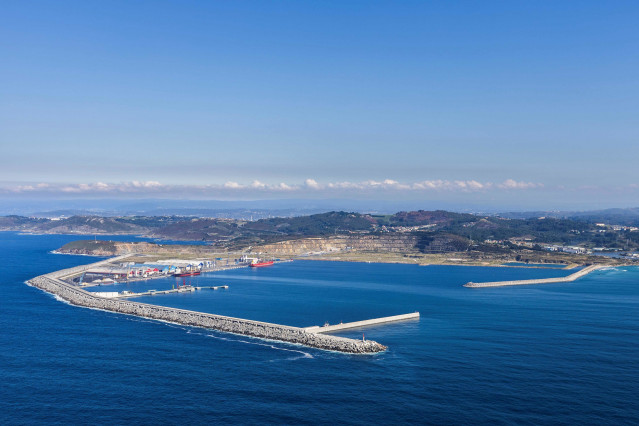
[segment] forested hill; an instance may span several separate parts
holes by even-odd
[[[183,221],[185,218],[174,216],[138,216],[116,217],[84,216],[74,216],[67,218],[46,219],[17,216],[5,216],[0,218],[0,230],[7,230],[37,233],[80,234],[138,234],[145,233],[152,229],[157,229],[176,222]]]
[[[629,226],[639,226],[639,207],[635,208],[616,208],[592,211],[543,211],[521,212],[513,212],[503,213],[498,216],[513,219],[523,219],[544,217],[548,218],[569,219]]]
[[[115,234],[145,235],[163,239],[190,240],[205,241],[229,247],[236,247],[268,243],[306,237],[324,237],[334,235],[378,235],[392,233],[402,233],[417,236],[425,250],[448,245],[452,248],[461,249],[479,244],[508,247],[512,244],[522,244],[531,246],[551,244],[578,245],[589,248],[599,247],[608,248],[639,249],[639,231],[635,227],[639,221],[620,224],[604,220],[597,216],[582,216],[571,218],[540,217],[515,219],[496,216],[487,216],[441,211],[424,211],[420,210],[389,215],[373,215],[349,212],[332,212],[288,218],[270,218],[253,221],[213,218],[200,218],[173,216],[137,216],[117,217],[75,216],[56,220],[15,216],[0,217],[0,230],[9,230],[38,233]]]

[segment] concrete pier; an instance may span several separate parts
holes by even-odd
[[[609,265],[592,265],[565,277],[541,279],[521,280],[508,281],[488,282],[479,283],[469,282],[463,286],[465,287],[475,288],[492,287],[523,285],[546,284],[550,283],[571,282],[594,271],[602,268],[609,267]]]
[[[116,298],[99,297],[76,286],[65,282],[58,278],[71,276],[97,264],[92,264],[60,271],[30,279],[27,284],[55,295],[73,305],[109,311],[152,319],[177,323],[189,326],[202,327],[237,334],[303,345],[319,349],[348,353],[363,354],[380,352],[387,349],[384,345],[368,340],[357,340],[322,334],[295,327],[192,311],[147,304]]]
[[[214,290],[223,289],[227,289],[230,287],[227,285],[220,286],[208,286],[204,287],[198,286],[189,286],[166,290],[150,290],[145,292],[135,293],[119,293],[116,295],[105,296],[102,292],[92,292],[95,296],[114,298],[128,298],[144,296],[151,296],[164,294],[179,293],[183,293],[199,291],[203,289],[209,289]]]
[[[401,321],[413,319],[418,319],[420,316],[419,312],[405,314],[392,316],[372,319],[353,322],[336,324],[337,325],[314,326],[305,328],[306,331],[317,333],[326,333],[349,329],[369,326],[383,324],[385,323]]]

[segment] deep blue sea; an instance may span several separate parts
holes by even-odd
[[[37,289],[24,285],[28,278],[62,268],[97,261],[94,257],[58,255],[49,252],[78,236],[24,235],[0,232],[0,255],[2,274],[0,305],[0,424],[289,424],[639,424],[639,268],[621,268],[598,271],[573,283],[478,289],[463,288],[463,283],[567,275],[570,271],[546,269],[429,266],[302,261],[202,275],[189,282],[196,285],[229,285],[228,290],[207,290],[186,294],[158,295],[135,300],[298,326],[321,325],[419,311],[422,319],[351,331],[342,335],[379,341],[390,349],[378,355],[346,355],[70,306]],[[135,284],[97,287],[102,291],[170,288],[183,281],[167,278]]]

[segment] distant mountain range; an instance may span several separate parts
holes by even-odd
[[[339,199],[292,199],[233,201],[217,200],[144,199],[140,200],[105,199],[39,200],[0,200],[0,215],[15,215],[43,217],[75,216],[73,215],[110,217],[123,216],[167,216],[176,215],[183,216],[228,218],[253,220],[271,217],[286,217],[307,215],[331,211],[355,211],[363,213],[392,213],[401,209],[409,210],[420,207],[413,202],[366,201]]]
[[[251,220],[278,217],[290,217],[310,215],[330,211],[348,211],[366,214],[392,214],[398,211],[415,211],[429,207],[430,202],[406,201],[328,199],[284,199],[262,200],[201,200],[155,199],[129,200],[123,199],[85,199],[51,200],[46,199],[20,200],[0,198],[0,215],[13,215],[46,218],[81,216],[121,217],[126,216],[173,216],[206,217]],[[602,210],[582,211],[550,211],[546,210],[530,211],[501,211],[489,208],[450,205],[438,203],[437,208],[456,212],[495,216],[514,219],[525,219],[543,217],[612,222],[629,225],[639,221],[639,208],[614,208]]]

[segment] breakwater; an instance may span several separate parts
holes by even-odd
[[[303,345],[319,349],[358,354],[373,353],[384,351],[386,347],[374,341],[357,340],[311,332],[301,328],[237,318],[173,308],[141,303],[132,301],[98,297],[78,287],[63,281],[58,278],[68,276],[97,265],[92,264],[39,276],[28,280],[28,284],[59,297],[72,305],[103,310],[176,323],[188,326],[202,327],[225,332]],[[97,264],[102,264],[108,261],[102,261]]]
[[[317,333],[326,333],[338,331],[346,329],[358,328],[387,323],[415,319],[419,319],[420,315],[419,312],[404,314],[398,315],[353,322],[330,325],[305,327],[305,330]]]
[[[569,282],[573,281],[598,269],[607,267],[610,265],[592,265],[565,277],[540,279],[520,280],[507,281],[487,282],[476,283],[474,282],[469,282],[463,286],[465,287],[477,288],[522,285],[545,284],[552,283]]]

